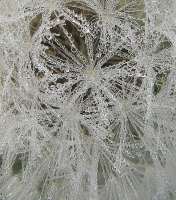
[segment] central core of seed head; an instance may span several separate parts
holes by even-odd
[[[88,76],[93,76],[95,72],[93,71],[95,70],[90,69],[89,70],[88,69],[86,73],[87,75]]]

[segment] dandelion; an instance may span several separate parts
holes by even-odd
[[[19,1],[2,0],[1,5],[0,41],[1,45],[0,57],[1,71],[0,84],[1,95],[0,146],[0,165],[1,177],[0,192],[3,199],[28,199],[67,200],[84,199],[90,200],[159,199],[174,199],[176,194],[176,180],[174,176],[176,165],[174,160],[176,147],[175,89],[176,81],[175,38],[174,40],[175,28],[174,14],[171,9],[174,3],[170,3],[140,0],[109,0],[101,1],[97,0],[83,1],[42,1],[32,0]],[[165,29],[168,24],[169,30]]]

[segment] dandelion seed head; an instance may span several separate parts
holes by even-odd
[[[63,1],[13,0],[2,0],[0,8],[0,45],[0,114],[0,193],[3,198],[11,200],[35,199],[70,200],[91,200],[158,199],[175,199],[176,180],[173,175],[176,169],[175,160],[176,123],[175,112],[176,107],[175,100],[176,71],[175,48],[175,20],[172,8],[173,2],[133,0],[123,1],[107,0],[73,1],[69,0]]]

